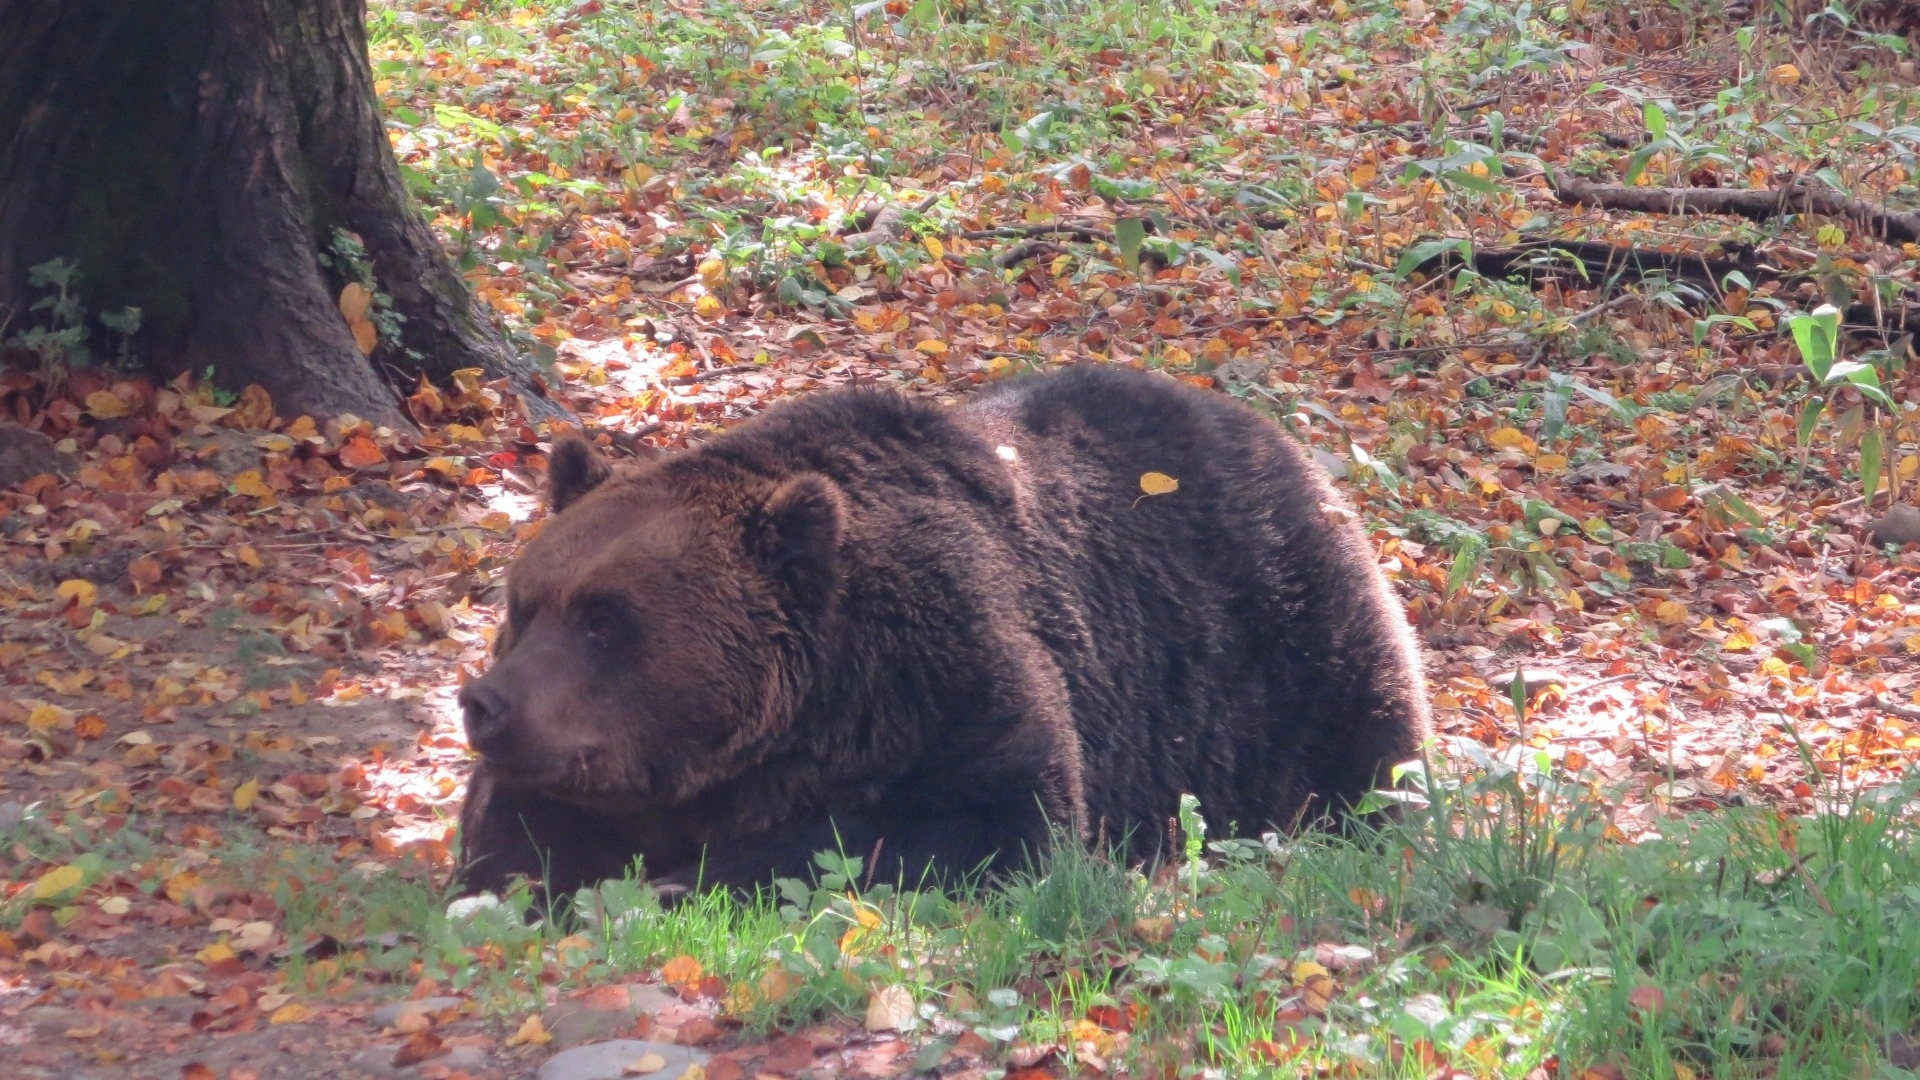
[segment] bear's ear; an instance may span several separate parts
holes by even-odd
[[[746,537],[750,553],[761,562],[771,576],[805,606],[824,607],[838,583],[840,541],[844,525],[844,496],[828,478],[812,473],[796,476],[779,484],[751,520]]]
[[[569,433],[554,441],[548,462],[548,499],[551,512],[558,514],[609,476],[612,470],[585,437],[576,433]]]

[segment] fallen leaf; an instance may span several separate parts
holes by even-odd
[[[877,989],[870,995],[865,1017],[865,1025],[868,1031],[911,1031],[918,1019],[915,1002],[911,991],[904,985],[894,984]]]
[[[396,1067],[407,1067],[447,1053],[449,1049],[440,1037],[430,1031],[419,1031],[410,1034],[394,1055],[391,1063]]]
[[[649,1075],[660,1071],[666,1067],[667,1063],[665,1058],[657,1053],[648,1053],[640,1058],[625,1065],[622,1070],[622,1075]]]
[[[342,288],[338,298],[338,308],[344,319],[350,324],[365,320],[373,299],[371,292],[363,285],[358,282],[350,282]]]
[[[668,960],[661,968],[661,980],[678,989],[697,987],[703,975],[703,970],[699,961],[691,956],[681,955]]]
[[[546,1030],[539,1014],[535,1013],[528,1016],[514,1033],[505,1041],[505,1045],[510,1048],[522,1045],[543,1046],[553,1041],[553,1035]]]
[[[1538,452],[1537,443],[1523,432],[1514,427],[1503,427],[1494,430],[1488,437],[1489,442],[1500,448],[1518,450],[1530,457],[1535,456]]]
[[[280,1006],[271,1013],[268,1021],[272,1024],[286,1024],[303,1022],[311,1018],[312,1012],[310,1008],[298,1002],[294,1002]]]
[[[233,807],[237,810],[246,811],[251,809],[260,791],[260,781],[255,778],[243,782],[234,789],[232,796]]]
[[[1146,495],[1154,496],[1172,493],[1178,490],[1179,482],[1176,478],[1160,472],[1146,472],[1140,477],[1139,484],[1140,488]]]
[[[39,877],[33,887],[32,898],[39,901],[51,900],[84,885],[85,873],[81,867],[69,864],[47,872]]]
[[[55,595],[58,600],[73,602],[77,607],[86,608],[94,606],[98,597],[98,588],[90,581],[83,579],[68,579],[61,582],[56,588]]]
[[[128,402],[106,389],[87,394],[85,399],[88,412],[98,419],[113,419],[127,416],[131,410]]]
[[[385,455],[378,445],[365,436],[355,436],[342,447],[339,456],[342,464],[352,468],[363,468],[378,464],[385,460]]]

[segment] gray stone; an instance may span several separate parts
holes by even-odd
[[[617,1008],[594,1008],[577,1001],[562,1002],[546,1010],[542,1016],[543,1026],[553,1035],[555,1048],[564,1049],[619,1037],[629,1031],[640,1013],[656,1014],[675,999],[655,984],[638,984],[627,987],[629,1005]]]
[[[1244,384],[1265,386],[1271,366],[1264,360],[1250,356],[1231,359],[1219,365],[1210,373],[1224,385],[1231,386]]]
[[[1874,543],[1884,545],[1888,544],[1899,545],[1920,541],[1920,508],[1905,504],[1896,504],[1882,517],[1874,521],[1870,527]]]
[[[658,1054],[666,1063],[665,1067],[647,1075],[648,1080],[679,1080],[691,1065],[704,1065],[711,1060],[711,1055],[697,1049],[650,1041],[621,1039],[581,1046],[558,1053],[542,1065],[536,1075],[536,1080],[627,1080],[626,1067],[650,1054]]]
[[[555,1048],[565,1049],[616,1038],[631,1030],[636,1014],[633,1010],[610,1009],[591,1009],[572,1004],[561,1004],[547,1010],[542,1015],[543,1026],[553,1037]]]
[[[58,451],[53,440],[45,435],[10,423],[0,423],[0,488],[12,488],[36,476],[49,473],[63,477],[72,476],[78,461],[71,455]]]
[[[401,1070],[392,1064],[397,1047],[390,1045],[376,1045],[364,1048],[354,1054],[348,1064],[352,1068],[366,1074],[381,1077],[395,1077],[401,1075]]]
[[[384,1029],[395,1026],[403,1015],[415,1013],[437,1014],[447,1009],[463,1006],[466,999],[454,997],[430,997],[422,999],[401,1001],[381,1006],[372,1013],[370,1020],[375,1027]]]
[[[1608,461],[1597,461],[1572,468],[1563,476],[1563,482],[1570,485],[1579,484],[1593,484],[1602,485],[1623,483],[1631,479],[1636,475],[1634,469],[1628,466]]]
[[[471,1045],[459,1045],[451,1048],[443,1055],[436,1060],[451,1069],[461,1069],[472,1070],[486,1067],[490,1055],[484,1047]]]
[[[262,468],[262,450],[255,444],[253,434],[233,429],[221,428],[215,430],[211,436],[192,451],[198,467],[209,469],[223,477],[230,477],[251,469],[256,470]]]

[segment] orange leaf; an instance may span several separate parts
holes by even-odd
[[[691,956],[681,955],[671,959],[661,968],[661,976],[663,981],[677,988],[697,986],[701,979],[703,972],[700,962]]]
[[[364,319],[350,324],[350,328],[355,341],[356,345],[363,355],[370,355],[378,345],[378,331],[376,326],[371,322]]]
[[[342,448],[339,456],[342,464],[352,468],[361,468],[379,464],[385,460],[384,453],[377,444],[364,436],[356,436],[348,441]]]
[[[1687,501],[1689,494],[1685,487],[1678,485],[1671,485],[1657,488],[1647,494],[1647,500],[1660,510],[1671,512],[1679,510]]]

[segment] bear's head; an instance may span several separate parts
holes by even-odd
[[[501,784],[610,809],[660,807],[684,800],[750,766],[786,732],[809,685],[820,625],[833,611],[839,590],[844,501],[834,483],[811,472],[774,481],[697,453],[652,459],[614,474],[581,438],[558,441],[549,459],[549,499],[554,515],[508,572],[508,617],[496,635],[494,664],[460,692],[469,740]]]

